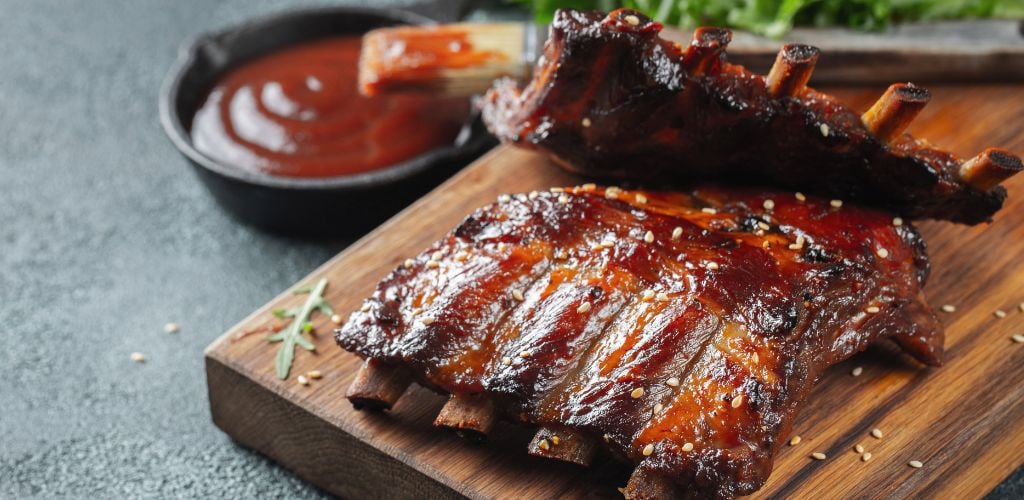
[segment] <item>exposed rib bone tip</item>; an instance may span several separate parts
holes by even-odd
[[[528,447],[528,454],[586,466],[591,464],[598,449],[598,444],[597,440],[587,435],[568,429],[557,429],[542,427],[535,434]]]
[[[368,358],[360,368],[348,389],[346,395],[355,409],[361,409],[384,410],[392,408],[410,384],[412,379],[407,368],[400,366],[392,366],[381,363]]]
[[[903,132],[920,111],[930,101],[930,92],[926,89],[909,84],[892,84],[886,91],[862,117],[863,123],[874,136],[883,142],[888,142]]]
[[[732,33],[729,29],[714,27],[700,27],[694,31],[692,41],[685,58],[690,71],[696,74],[702,74],[711,70],[722,58],[724,52],[732,37]]]
[[[499,416],[497,409],[491,400],[482,394],[466,395],[455,394],[451,396],[439,413],[434,423],[435,426],[453,429],[461,435],[470,439],[479,441],[484,439],[488,435]]]
[[[660,474],[638,467],[634,471],[630,477],[626,487],[621,490],[624,497],[630,500],[669,499],[674,498],[682,498],[683,496],[676,485],[672,481]]]
[[[959,174],[963,182],[978,190],[986,191],[999,184],[1003,181],[1024,169],[1024,165],[1019,157],[1008,151],[996,148],[988,148],[978,155],[964,162],[960,168]]]
[[[798,95],[806,86],[812,74],[820,53],[819,49],[813,46],[798,44],[787,44],[782,47],[778,54],[775,62],[766,78],[766,86],[771,96],[776,98],[781,97]]]

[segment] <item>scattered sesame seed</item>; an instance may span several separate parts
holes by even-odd
[[[528,196],[528,197],[530,200],[534,200],[539,197],[539,192],[535,190],[536,191],[531,191]]]
[[[644,241],[648,243],[653,243],[655,238],[653,232],[651,231],[647,231],[647,232],[644,236]]]
[[[458,261],[464,261],[468,258],[469,254],[469,253],[465,251],[461,251],[455,254],[454,258]]]
[[[826,137],[828,137],[829,133],[830,130],[828,125],[824,123],[820,124],[819,129],[822,135]]]
[[[1011,337],[1011,338],[1015,343],[1024,344],[1024,335],[1020,334],[1016,334]]]
[[[507,366],[512,364],[512,359],[509,357],[503,357],[502,359],[502,363]]]
[[[766,210],[773,210],[775,206],[775,204],[773,200],[772,199],[768,199],[763,202],[763,208]]]
[[[762,248],[765,249],[770,249],[771,245],[770,241],[766,240],[762,242]]]
[[[309,379],[305,376],[300,374],[297,378],[297,383],[300,385],[304,386],[308,386],[310,383]]]
[[[996,317],[1001,319],[1006,317],[1008,313],[1000,309],[993,312]]]
[[[528,197],[524,194],[517,194],[516,197],[516,199],[522,202],[526,202],[528,199]]]
[[[788,246],[789,249],[794,250],[799,250],[803,248],[805,241],[805,237],[802,235],[797,235],[796,241]]]
[[[644,204],[648,203],[648,200],[646,196],[639,193],[635,195],[635,200],[637,203]]]
[[[665,292],[658,292],[655,299],[661,302],[666,302],[670,300],[670,299],[669,295]]]
[[[683,452],[689,452],[693,450],[695,445],[691,442],[687,442],[681,448]]]
[[[438,261],[443,257],[443,253],[440,251],[436,251],[430,256],[431,260]]]
[[[908,465],[913,468],[921,468],[923,467],[923,463],[917,460],[912,460],[908,462]]]
[[[843,203],[843,201],[838,199],[834,199],[830,201],[830,206],[837,209],[842,207]]]
[[[605,197],[611,199],[617,199],[621,189],[615,186],[610,186],[605,189]]]
[[[827,458],[825,454],[820,452],[815,452],[811,454],[812,455],[810,456],[816,460],[824,460]]]
[[[506,245],[504,242],[499,242],[499,244],[497,246],[497,251],[500,252],[504,252],[507,246]]]
[[[563,204],[567,204],[569,200],[568,196],[564,194],[563,194],[559,196],[558,201],[559,203]]]
[[[880,312],[880,308],[877,306],[870,306],[865,309],[865,311],[870,314],[875,314],[879,312]]]
[[[605,433],[604,435],[603,433],[602,439],[606,442],[610,442],[611,438],[609,434]]]
[[[436,319],[431,316],[425,316],[421,318],[420,319],[421,323],[425,324],[423,325],[428,325],[432,324],[435,320]]]
[[[677,227],[673,229],[672,235],[672,239],[679,239],[681,236],[683,231],[681,227]]]
[[[585,191],[592,191],[596,189],[596,184],[592,183],[586,183],[581,186],[581,188]]]
[[[640,23],[640,19],[635,15],[628,15],[624,17],[624,18],[626,22],[633,26],[638,26]]]
[[[892,221],[893,226],[899,227],[903,225],[903,219],[900,217],[894,217]]]
[[[341,324],[343,320],[343,319],[340,315],[336,314],[333,314],[330,319],[332,323],[337,324]],[[364,307],[360,309],[364,312],[369,310],[369,308],[364,305]]]
[[[717,270],[719,269],[719,265],[717,262],[711,261],[706,264],[706,268],[710,270]]]
[[[677,387],[681,384],[679,378],[675,377],[670,377],[666,382],[667,385],[671,387]]]
[[[770,229],[770,225],[768,223],[761,221],[757,221],[757,226],[761,229],[766,231]]]
[[[658,403],[653,407],[652,412],[652,414],[656,415],[662,411],[664,407],[662,403]]]
[[[889,254],[888,250],[884,248],[881,248],[877,249],[876,254],[881,258],[887,258]]]
[[[406,259],[404,262],[403,266],[407,269],[411,269],[413,267],[414,263],[415,262],[411,259]]]
[[[883,434],[881,430],[877,428],[875,428],[870,431],[871,436],[877,439],[881,439],[883,436]]]
[[[865,449],[861,444],[856,444],[853,448],[856,453],[860,454],[864,453]]]
[[[546,451],[550,449],[550,445],[547,439],[543,439],[539,442],[538,446],[540,449]]]
[[[164,331],[168,333],[174,333],[178,332],[180,328],[178,324],[173,322],[171,323],[167,323],[164,327]]]
[[[638,387],[631,391],[630,395],[633,399],[637,399],[643,396],[645,392],[643,388],[642,387]]]
[[[590,311],[592,307],[591,303],[589,302],[583,302],[577,309],[577,313],[585,313]]]
[[[555,186],[556,187],[553,187],[549,188],[549,191],[553,193],[560,193],[565,192],[565,189],[564,188]]]
[[[855,377],[859,377],[863,372],[863,368],[859,366],[854,368],[853,368],[851,372],[851,375]]]
[[[717,209],[709,207],[705,207],[701,209],[702,212],[708,214],[712,214],[712,215],[717,213]]]
[[[366,312],[370,310],[372,305],[370,302],[365,302],[361,305],[360,310],[362,312]],[[340,316],[336,315],[332,315],[332,320],[336,323],[340,323]],[[339,321],[334,321],[335,316],[339,317]]]
[[[940,307],[943,312],[949,313],[953,313],[956,310],[955,306],[954,306],[950,304],[946,304]]]
[[[870,461],[873,455],[869,452],[864,452],[860,459],[864,462]]]
[[[439,268],[440,266],[439,262],[435,260],[431,260],[426,263],[426,267],[432,269]]]
[[[644,291],[643,291],[641,296],[642,300],[647,301],[652,301],[655,296],[656,295],[654,291],[649,289]]]
[[[138,363],[142,363],[146,362],[147,359],[145,355],[139,352],[134,352],[130,354],[130,359],[134,362]]]
[[[525,299],[524,295],[523,295],[522,291],[518,290],[514,290],[510,293],[514,299],[518,301],[524,301]]]
[[[738,408],[742,405],[744,401],[744,397],[743,395],[739,395],[732,400],[731,404],[732,408]]]
[[[530,356],[530,352],[528,351],[523,351],[518,355],[522,358],[527,358]]]
[[[307,372],[306,376],[310,379],[317,380],[322,378],[322,372],[318,370],[312,370],[308,372]]]
[[[560,443],[560,439],[558,435],[552,435],[551,437],[551,441],[553,445],[559,445]]]
[[[789,444],[790,446],[794,446],[800,443],[802,439],[799,435],[795,435],[789,440]]]
[[[511,199],[510,195],[506,194],[502,194],[498,196],[498,201],[504,203],[511,201]]]
[[[581,125],[584,127],[590,127],[592,123],[590,119],[585,117],[581,121]]]
[[[800,202],[805,202],[806,200],[806,196],[802,193],[797,191],[794,195],[796,199]]]

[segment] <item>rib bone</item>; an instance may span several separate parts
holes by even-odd
[[[380,363],[372,359],[367,359],[360,368],[355,378],[347,391],[346,396],[357,410],[362,409],[383,410],[390,409],[402,395],[412,380],[407,368],[400,366],[391,366]]]
[[[973,158],[964,162],[959,171],[961,179],[974,188],[983,191],[988,190],[1024,169],[1021,159],[1008,151],[996,148],[989,148]]]
[[[641,465],[632,473],[626,486],[622,491],[624,497],[628,500],[647,500],[681,498],[680,493],[674,483],[660,474],[647,470]]]
[[[692,73],[698,75],[710,72],[721,62],[721,57],[731,40],[732,34],[730,30],[714,27],[701,27],[694,31],[693,39],[685,57],[685,62]]]
[[[435,426],[451,428],[463,436],[475,440],[484,440],[498,418],[497,409],[491,400],[482,395],[465,395],[453,394],[439,413],[434,423]]]
[[[910,123],[931,98],[928,90],[909,84],[892,84],[869,110],[862,115],[862,121],[867,128],[878,140],[887,143],[903,132]]]
[[[820,53],[819,49],[813,46],[798,44],[788,44],[783,46],[778,54],[775,62],[766,78],[766,85],[771,96],[775,98],[798,95],[806,86],[811,76]]]
[[[570,429],[557,429],[542,427],[536,433],[528,447],[529,455],[544,457],[589,467],[598,449],[598,442],[591,437]]]

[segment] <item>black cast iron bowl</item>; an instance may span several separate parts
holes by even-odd
[[[290,45],[334,35],[359,34],[378,27],[403,24],[431,24],[432,20],[421,15],[399,10],[346,7],[332,7],[292,11],[258,19],[217,32],[202,35],[185,43],[160,92],[160,119],[166,133],[222,207],[240,220],[277,233],[304,236],[338,236],[359,234],[375,226],[420,196],[495,143],[475,116],[470,116],[455,142],[395,165],[361,174],[323,178],[292,178],[249,172],[209,158],[195,149],[188,130],[193,116],[207,94],[221,75],[240,64]]]

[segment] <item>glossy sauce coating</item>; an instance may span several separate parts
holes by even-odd
[[[361,173],[390,166],[415,157],[437,147],[452,144],[468,115],[468,102],[456,99],[439,99],[422,95],[389,96],[369,98],[358,94],[356,76],[361,43],[358,36],[330,38],[289,47],[245,64],[227,73],[210,92],[193,118],[191,134],[194,145],[203,154],[246,171],[293,177],[329,177]]]
[[[920,296],[928,265],[922,241],[910,225],[894,226],[890,214],[852,207],[832,208],[827,200],[810,197],[802,202],[789,192],[707,187],[678,194],[585,187],[517,195],[474,212],[452,233],[384,278],[362,311],[355,312],[335,337],[343,348],[386,363],[409,365],[420,383],[446,393],[487,395],[510,418],[540,425],[569,427],[604,441],[617,454],[708,496],[730,496],[754,492],[769,475],[773,456],[810,388],[823,369],[861,350],[880,337],[891,337],[925,364],[940,364],[943,337],[933,312]]]
[[[503,141],[545,151],[567,169],[592,176],[636,182],[717,179],[735,183],[775,185],[880,206],[912,218],[936,218],[971,224],[987,221],[1001,207],[1007,192],[1000,186],[980,192],[959,179],[960,159],[906,133],[886,143],[873,136],[861,121],[861,115],[830,96],[806,87],[796,96],[772,98],[762,77],[725,61],[725,55],[696,45],[682,46],[659,37],[661,26],[635,10],[621,9],[609,14],[560,10],[556,14],[545,50],[531,82],[522,88],[512,79],[499,80],[480,102],[487,127]],[[628,16],[639,20],[636,25],[625,20]]]

